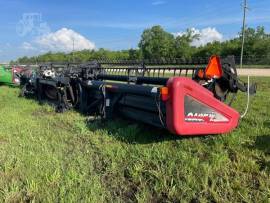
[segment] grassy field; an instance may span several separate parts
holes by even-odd
[[[62,114],[56,114],[51,106],[46,105],[40,106],[36,101],[17,97],[19,90],[15,88],[0,87],[0,202],[181,202],[270,202],[270,78],[255,78],[259,89],[256,96],[252,98],[251,105],[248,115],[241,122],[239,128],[230,134],[214,136],[189,138],[180,138],[147,126],[127,121],[111,121],[106,123],[96,122],[91,123],[87,122],[87,118],[73,111]],[[245,96],[240,94],[234,105],[239,111],[243,111],[245,104]]]

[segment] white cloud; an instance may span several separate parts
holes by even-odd
[[[21,48],[28,51],[31,50],[35,50],[35,46],[34,48],[31,43],[27,42],[23,42],[23,45],[22,43]]]
[[[58,51],[69,52],[73,50],[73,41],[74,43],[74,50],[77,51],[88,49],[92,50],[95,49],[95,44],[80,34],[70,29],[64,28],[61,29],[53,33],[50,33],[37,38],[34,40],[34,44],[36,44],[39,48],[39,49],[51,51]]]
[[[216,28],[206,27],[208,28],[201,29],[201,30],[193,28],[191,28],[192,34],[195,35],[199,34],[199,38],[198,39],[194,39],[192,43],[191,44],[192,46],[196,46],[197,47],[202,46],[215,41],[223,41],[224,39],[223,35],[219,32],[218,32]],[[187,32],[179,32],[174,34],[176,36],[180,36],[186,33]]]
[[[195,39],[192,43],[193,46],[196,46],[207,45],[205,44],[210,43],[216,41],[222,41],[223,39],[223,35],[214,28],[209,27],[207,28],[200,30],[202,31],[194,29],[194,32],[200,35],[199,39]]]
[[[152,5],[155,6],[166,4],[166,1],[160,0],[152,2]]]

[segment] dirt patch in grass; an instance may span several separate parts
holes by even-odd
[[[70,131],[74,131],[75,134],[75,130],[73,129],[72,128],[72,124],[68,122],[60,121],[54,121],[56,122],[51,122],[51,126],[56,129],[60,129]]]
[[[52,110],[50,110],[43,108],[39,108],[41,109],[38,109],[31,114],[32,116],[37,117],[52,116],[56,115],[56,112]]]
[[[0,144],[5,144],[9,142],[5,139],[1,138],[0,138]]]
[[[6,198],[5,202],[12,203],[18,203],[22,202],[29,203],[33,201],[34,199],[34,194],[30,193],[29,193],[26,191],[21,191],[19,192],[13,192],[9,194]]]
[[[105,186],[107,189],[111,194],[111,196],[120,198],[123,202],[136,202],[136,194],[138,191],[139,186],[135,183],[131,180],[133,179],[123,177],[119,177],[121,181],[116,182],[115,179],[115,175],[113,174],[107,173],[109,174],[105,174],[102,178],[102,181]],[[116,183],[117,184],[112,184],[112,183]]]

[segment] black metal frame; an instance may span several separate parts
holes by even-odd
[[[252,94],[257,91],[255,85],[248,87],[246,83],[242,82],[237,76],[235,65],[234,57],[228,57],[221,60],[223,72],[223,77],[218,79],[212,78],[211,80],[198,78],[198,70],[204,70],[207,66],[207,61],[201,59],[185,61],[178,59],[156,61],[158,60],[146,61],[94,61],[82,64],[55,64],[57,63],[41,64],[35,79],[31,84],[25,84],[36,88],[35,92],[39,101],[42,102],[45,97],[46,86],[54,88],[58,96],[54,98],[57,102],[56,111],[61,112],[74,107],[86,114],[99,115],[103,118],[107,119],[119,114],[137,120],[159,127],[166,127],[165,115],[166,117],[165,103],[160,100],[160,96],[159,87],[165,86],[170,77],[176,77],[180,76],[189,77],[197,81],[206,88],[213,92],[216,98],[225,102],[228,93],[235,93],[239,90],[246,92],[249,87]],[[53,77],[46,76],[45,71],[51,69],[54,73]],[[221,90],[222,94],[217,93],[215,88],[218,85]]]

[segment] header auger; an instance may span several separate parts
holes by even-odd
[[[56,111],[61,112],[73,108],[75,108],[88,115],[98,115],[105,119],[110,119],[116,116],[121,116],[146,123],[154,126],[167,129],[171,132],[178,135],[201,135],[227,133],[237,127],[240,117],[239,113],[229,106],[235,97],[228,101],[228,94],[235,94],[239,91],[255,94],[257,88],[254,84],[249,86],[238,78],[234,60],[234,57],[220,58],[217,56],[211,56],[209,62],[203,59],[187,60],[174,59],[170,60],[126,61],[94,61],[82,64],[59,64],[53,63],[40,65],[36,71],[21,73],[22,86],[22,95],[35,95],[40,102],[47,100],[55,102],[56,107]]]

